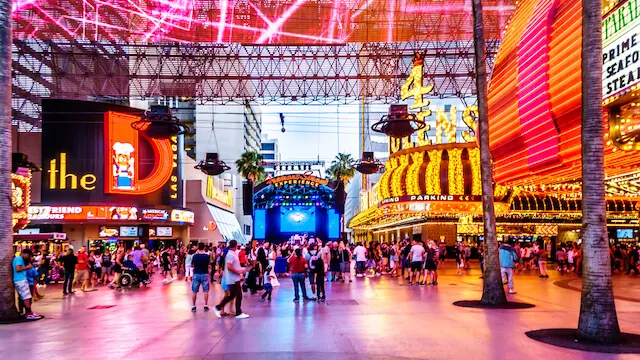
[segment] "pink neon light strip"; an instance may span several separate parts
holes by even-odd
[[[530,171],[535,171],[541,168],[557,164],[562,162],[558,141],[559,134],[554,122],[551,112],[549,89],[549,45],[553,18],[558,0],[539,0],[531,18],[518,45],[518,99],[519,117],[521,129],[528,155],[528,163]]]

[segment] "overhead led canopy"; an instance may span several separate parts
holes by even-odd
[[[404,0],[359,0],[351,1],[333,0],[329,1],[313,0],[230,1],[190,0],[78,0],[17,0],[13,2],[14,39],[36,38],[46,40],[63,40],[74,39],[95,41],[138,42],[195,42],[261,44],[340,44],[348,42],[386,42],[471,40],[473,32],[470,1],[466,0],[430,0],[421,2]],[[484,4],[485,30],[489,39],[499,39],[501,30],[514,8],[514,0],[486,0]]]

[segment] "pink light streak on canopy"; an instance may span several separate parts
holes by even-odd
[[[393,0],[251,0],[245,1],[221,0],[16,0],[13,5],[14,39],[32,38],[65,40],[74,39],[135,42],[163,41],[271,44],[275,43],[294,44],[330,44],[350,42],[375,42],[471,40],[472,32],[470,0]],[[503,24],[514,10],[514,0],[485,0],[486,17],[493,20],[487,24]],[[488,25],[489,38],[498,39],[502,30],[501,25]],[[438,15],[439,23],[433,25],[433,15]]]

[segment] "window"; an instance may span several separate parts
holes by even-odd
[[[262,143],[262,150],[266,150],[273,151],[275,150],[275,144],[273,143]]]
[[[251,226],[245,224],[244,227],[244,234],[247,235],[251,235]]]
[[[275,154],[262,154],[264,160],[274,160],[275,158]]]

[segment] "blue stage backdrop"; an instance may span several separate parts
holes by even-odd
[[[284,233],[314,233],[316,230],[316,216],[315,212],[317,208],[312,207],[293,206],[289,208],[281,207],[280,210],[281,213],[280,218],[280,231]]]

